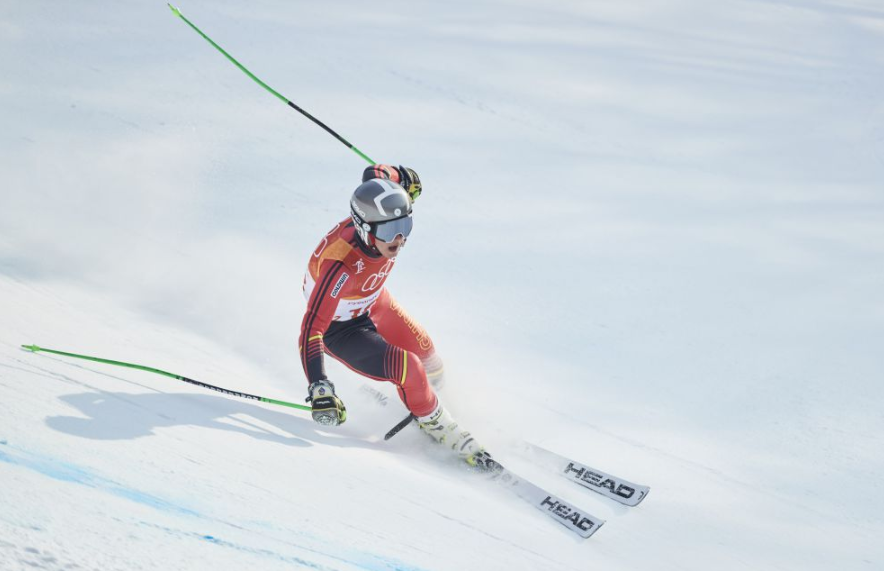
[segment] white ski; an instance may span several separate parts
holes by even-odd
[[[606,522],[576,507],[523,478],[503,466],[489,455],[487,459],[480,468],[483,472],[490,474],[491,478],[508,489],[570,530],[583,538],[589,538]],[[367,398],[378,403],[382,406],[386,406],[387,397],[382,393],[371,387],[363,385],[361,390]],[[413,415],[409,415],[401,421],[385,435],[385,441],[389,439],[414,420]]]
[[[583,538],[588,538],[603,525],[604,521],[550,493],[495,462],[499,468],[493,472],[493,479],[576,534]]]
[[[559,472],[563,477],[602,495],[630,507],[638,505],[647,495],[651,489],[647,486],[636,484],[580,463],[525,441],[524,448],[529,453],[531,459],[542,465]]]

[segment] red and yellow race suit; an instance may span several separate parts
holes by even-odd
[[[357,235],[352,221],[348,218],[339,223],[322,239],[309,260],[303,287],[308,306],[302,322],[299,344],[302,364],[309,383],[325,377],[324,354],[329,354],[355,371],[374,380],[394,383],[405,406],[417,416],[426,416],[436,408],[437,400],[426,375],[441,376],[442,366],[432,341],[424,329],[403,310],[385,287],[385,282],[396,262],[395,258],[387,259],[362,242]],[[369,170],[398,182],[396,169],[383,170],[384,164],[367,168],[366,177],[371,178]]]

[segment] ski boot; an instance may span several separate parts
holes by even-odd
[[[418,418],[419,427],[436,441],[449,448],[470,466],[483,470],[495,471],[499,466],[476,440],[472,436],[470,432],[458,429],[458,424],[440,404],[433,413],[425,417]]]

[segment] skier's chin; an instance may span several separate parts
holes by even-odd
[[[390,248],[380,249],[382,256],[388,259],[391,259],[396,257],[401,248],[402,247],[388,247]]]
[[[383,257],[390,259],[395,258],[404,246],[404,242],[396,242],[388,243],[378,240],[376,243],[376,247]]]

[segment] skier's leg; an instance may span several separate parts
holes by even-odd
[[[417,418],[420,428],[440,444],[448,447],[462,459],[474,466],[486,469],[494,469],[497,464],[491,460],[491,456],[473,436],[469,431],[464,430],[445,408],[440,404],[433,412],[426,416]]]
[[[396,301],[385,287],[378,299],[371,307],[370,316],[380,334],[390,343],[415,354],[420,358],[429,381],[433,387],[437,389],[441,387],[444,376],[444,370],[442,361],[437,354],[432,340],[424,328],[405,311]]]
[[[401,400],[408,410],[418,417],[429,415],[437,408],[438,401],[434,392],[428,382],[421,360],[415,353],[390,343],[378,332],[373,322],[366,316],[349,321],[332,323],[323,339],[327,353],[361,375],[380,381],[386,381],[395,384]]]
[[[366,316],[349,321],[333,323],[324,335],[325,348],[327,353],[356,372],[372,379],[394,383],[405,406],[418,420],[420,428],[438,442],[449,448],[469,464],[486,469],[493,469],[496,465],[481,445],[451,417],[450,413],[441,405],[429,383],[421,361],[415,353],[389,343],[377,330],[374,323]]]

